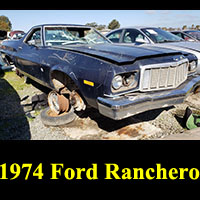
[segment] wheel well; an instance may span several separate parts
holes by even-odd
[[[13,63],[13,62],[10,56],[6,54],[2,53],[1,56],[4,62],[8,65],[14,64]]]
[[[65,88],[65,87],[69,90],[71,91],[76,90],[78,90],[78,87],[70,77],[66,74],[62,72],[56,70],[52,72],[51,75],[51,79],[56,90],[59,91],[61,89]]]
[[[54,70],[51,74],[51,79],[54,86],[54,87],[59,94],[68,95],[71,103],[76,111],[78,111],[85,110],[86,108],[87,103],[85,99],[81,93],[78,87],[72,79],[66,74],[62,72]]]
[[[6,55],[5,56],[5,57],[9,64],[13,64],[13,61],[10,56]]]

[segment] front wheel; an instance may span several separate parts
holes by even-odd
[[[76,114],[74,113],[74,109],[72,105],[70,104],[70,100],[65,95],[59,94],[55,91],[51,91],[48,96],[48,101],[49,107],[42,111],[41,114],[41,119],[44,125],[54,126],[58,126],[67,124],[71,122],[76,118]]]

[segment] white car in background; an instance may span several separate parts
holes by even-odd
[[[198,42],[190,42],[186,41],[179,37],[169,32],[163,30],[159,28],[151,27],[126,27],[124,28],[116,29],[106,34],[106,37],[114,43],[128,44],[131,45],[151,45],[168,48],[180,51],[183,51],[194,54],[197,58],[198,59],[197,64],[197,73],[199,73],[200,75],[200,43]]]

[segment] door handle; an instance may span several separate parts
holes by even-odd
[[[22,50],[22,47],[20,46],[17,48],[20,50]]]

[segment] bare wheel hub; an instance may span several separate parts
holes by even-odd
[[[70,99],[72,103],[75,110],[78,111],[85,110],[86,108],[86,106],[83,100],[79,94],[75,91],[72,91],[70,97]]]
[[[67,112],[69,108],[69,99],[67,98],[63,95],[58,94],[56,91],[51,91],[48,96],[48,103],[51,110],[52,111],[56,113],[57,115],[63,113],[63,112]]]

